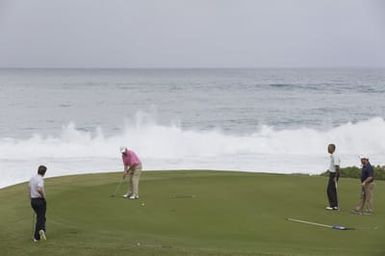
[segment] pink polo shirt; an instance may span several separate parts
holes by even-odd
[[[127,149],[126,154],[122,154],[122,159],[125,166],[129,166],[130,167],[135,166],[141,164],[141,162],[137,155],[132,151]]]

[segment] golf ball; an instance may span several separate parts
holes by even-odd
[[[142,203],[142,206],[146,205],[144,204],[146,203]]]
[[[137,246],[140,246],[141,245],[140,242],[137,242]]]

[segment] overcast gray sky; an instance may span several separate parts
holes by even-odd
[[[385,67],[385,1],[379,0],[136,0],[0,0],[0,67],[104,67],[108,68],[155,67]]]

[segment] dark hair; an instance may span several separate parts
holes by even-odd
[[[45,175],[47,168],[46,166],[42,165],[41,164],[38,168],[38,174],[43,175]]]
[[[333,148],[335,151],[336,147],[335,144],[329,144],[328,146]]]

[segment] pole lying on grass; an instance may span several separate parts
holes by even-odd
[[[195,195],[183,195],[173,194],[175,195],[171,195],[168,197],[173,198],[194,198],[197,196]]]
[[[110,197],[115,197],[116,194],[120,187],[123,182],[123,179],[121,179],[121,180],[117,186],[113,193]]]
[[[290,218],[287,218],[288,221],[300,223],[305,224],[316,226],[322,227],[335,229],[338,230],[353,230],[356,228],[347,227],[339,225],[330,225],[324,224],[313,222],[302,220]]]

